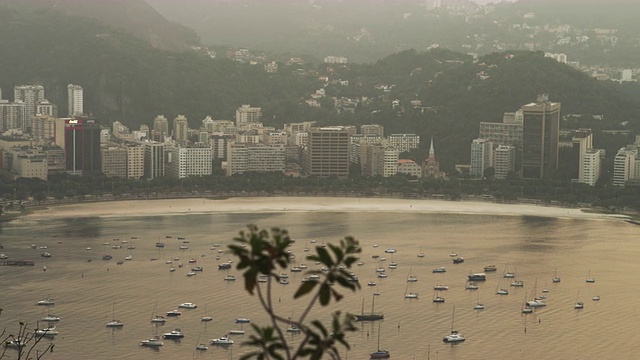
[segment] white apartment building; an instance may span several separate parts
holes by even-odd
[[[493,159],[494,177],[497,179],[506,179],[510,172],[515,172],[516,160],[516,147],[509,145],[498,145],[493,152]]]
[[[376,136],[383,137],[384,135],[384,127],[383,125],[375,124],[366,124],[360,126],[360,134],[367,136]]]
[[[171,147],[168,151],[168,159],[166,171],[168,177],[180,179],[186,178],[192,176],[207,176],[212,174],[212,151],[210,147]]]
[[[186,142],[188,139],[188,119],[183,115],[178,115],[173,121],[174,126],[173,131],[173,137],[175,141],[180,142]]]
[[[402,153],[418,148],[420,143],[420,136],[415,134],[391,134],[388,139],[388,143],[394,147]]]
[[[57,105],[54,104],[45,99],[41,100],[36,103],[36,111],[34,116],[41,115],[47,115],[55,117],[59,116],[58,115],[58,110]]]
[[[386,146],[384,150],[383,177],[388,177],[395,176],[398,172],[398,164],[400,152],[392,146]]]
[[[67,85],[68,93],[68,116],[71,117],[82,115],[84,114],[83,103],[83,90],[82,86],[71,84]]]
[[[613,185],[618,186],[624,186],[627,180],[631,180],[636,178],[636,171],[638,155],[638,148],[634,145],[629,145],[620,149],[619,150],[614,158],[614,164]]]
[[[262,111],[260,107],[252,107],[247,104],[243,105],[236,110],[236,117],[235,115],[236,126],[240,126],[249,123],[254,123],[259,122],[262,116]]]
[[[599,149],[589,149],[584,153],[581,164],[582,168],[580,172],[580,176],[578,182],[586,184],[591,186],[595,186],[600,178],[601,174],[601,163],[603,156],[603,150]]]
[[[161,138],[163,138],[168,135],[169,135],[169,123],[167,118],[163,115],[159,115],[154,118],[153,123],[153,131],[159,134]]]
[[[25,103],[25,111],[26,115],[23,129],[25,130],[31,127],[31,119],[35,116],[36,112],[36,106],[37,102],[45,99],[45,90],[43,86],[39,85],[20,85],[14,87],[14,102],[18,102],[21,101]]]
[[[485,176],[485,170],[490,167],[493,167],[493,142],[489,140],[485,139],[473,139],[471,146],[471,161],[470,174],[475,177],[484,178]]]
[[[126,146],[127,154],[127,170],[126,177],[133,179],[140,179],[144,177],[144,146],[137,144],[131,144]]]
[[[12,129],[26,129],[26,119],[27,115],[26,110],[26,104],[21,101],[14,102],[12,103],[7,100],[0,100],[0,131],[6,131]]]
[[[227,176],[249,172],[284,172],[285,168],[286,151],[284,145],[271,145],[232,142],[228,144],[227,153],[227,165],[226,172]]]

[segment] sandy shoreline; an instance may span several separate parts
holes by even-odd
[[[229,212],[238,213],[295,212],[379,212],[450,213],[519,216],[537,216],[544,217],[619,220],[625,216],[585,212],[580,209],[555,207],[527,204],[501,204],[485,202],[401,199],[309,197],[245,197],[217,200],[203,198],[118,201],[75,204],[53,206],[37,211],[24,217],[25,220],[74,217],[120,217],[166,215],[179,215]]]

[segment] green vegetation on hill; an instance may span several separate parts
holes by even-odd
[[[48,100],[60,105],[61,115],[65,115],[66,85],[72,82],[85,87],[85,109],[94,113],[105,126],[118,119],[135,130],[140,124],[150,124],[155,115],[164,114],[170,118],[184,113],[195,128],[207,114],[217,119],[231,119],[237,106],[248,103],[263,108],[265,124],[280,127],[283,123],[316,120],[321,124],[383,124],[387,133],[417,133],[423,137],[423,150],[412,155],[418,160],[425,156],[429,139],[433,136],[437,153],[445,170],[452,170],[455,164],[468,163],[470,141],[478,136],[478,126],[481,121],[500,122],[504,111],[513,111],[534,100],[539,93],[548,93],[552,101],[562,102],[564,114],[604,114],[604,120],[590,123],[576,122],[570,126],[589,126],[596,130],[595,143],[613,153],[630,140],[598,133],[601,129],[624,128],[620,123],[627,122],[626,129],[640,130],[640,105],[638,85],[599,82],[580,72],[543,56],[541,52],[509,52],[489,54],[474,61],[470,56],[440,48],[425,52],[410,50],[396,53],[371,64],[335,64],[288,66],[281,64],[278,73],[268,74],[261,65],[243,64],[220,58],[213,59],[196,51],[170,52],[154,48],[144,41],[91,19],[73,17],[51,9],[27,10],[0,6],[0,41],[7,51],[0,58],[0,85],[8,95],[15,84],[40,83],[45,86]],[[327,98],[321,100],[322,109],[310,108],[303,101],[322,86],[318,79],[324,74],[332,80],[326,87]],[[353,113],[335,110],[332,98],[347,97],[359,101]],[[421,107],[413,108],[411,100],[421,100]],[[340,85],[334,80],[348,80],[348,85]],[[393,100],[399,100],[400,106],[392,107]]]

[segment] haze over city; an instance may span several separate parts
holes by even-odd
[[[81,359],[300,359],[464,359],[518,356],[521,360],[634,358],[637,349],[621,335],[638,331],[627,310],[639,306],[635,274],[640,204],[640,27],[637,1],[551,0],[488,1],[484,0],[184,0],[5,0],[0,3],[0,276],[7,283],[0,295],[1,359]]]

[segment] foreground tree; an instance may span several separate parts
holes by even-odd
[[[328,326],[317,320],[309,320],[307,317],[312,308],[318,304],[323,307],[329,305],[332,300],[339,301],[344,297],[335,289],[336,285],[355,292],[360,287],[348,270],[359,259],[354,255],[361,251],[357,241],[351,237],[345,237],[338,245],[328,244],[326,248],[319,246],[315,249],[316,253],[308,257],[310,261],[321,263],[325,270],[308,270],[307,274],[313,281],[304,281],[294,294],[294,300],[307,295],[311,296],[305,309],[297,319],[282,316],[275,312],[272,292],[272,285],[280,280],[278,274],[291,266],[292,258],[287,250],[293,242],[286,230],[274,228],[270,231],[249,224],[247,231],[242,231],[229,248],[240,260],[237,266],[237,270],[244,270],[243,276],[246,291],[257,296],[261,305],[270,318],[270,324],[262,326],[251,324],[255,333],[244,345],[254,346],[257,350],[244,356],[240,360],[252,359],[267,360],[289,360],[305,358],[316,360],[327,358],[340,359],[339,346],[350,347],[344,333],[355,330],[353,315],[337,311],[332,314],[332,320]],[[287,331],[300,331],[304,337],[295,348],[289,344],[285,335]],[[259,279],[267,279],[262,284]]]
[[[2,339],[3,347],[0,353],[0,359],[30,360],[34,359],[38,360],[43,358],[47,354],[53,352],[55,344],[49,343],[42,350],[39,344],[47,334],[40,334],[35,330],[31,330],[26,323],[20,322],[19,325],[18,332],[14,334],[9,332],[5,329],[0,334],[0,339]],[[0,309],[0,314],[2,310]]]

